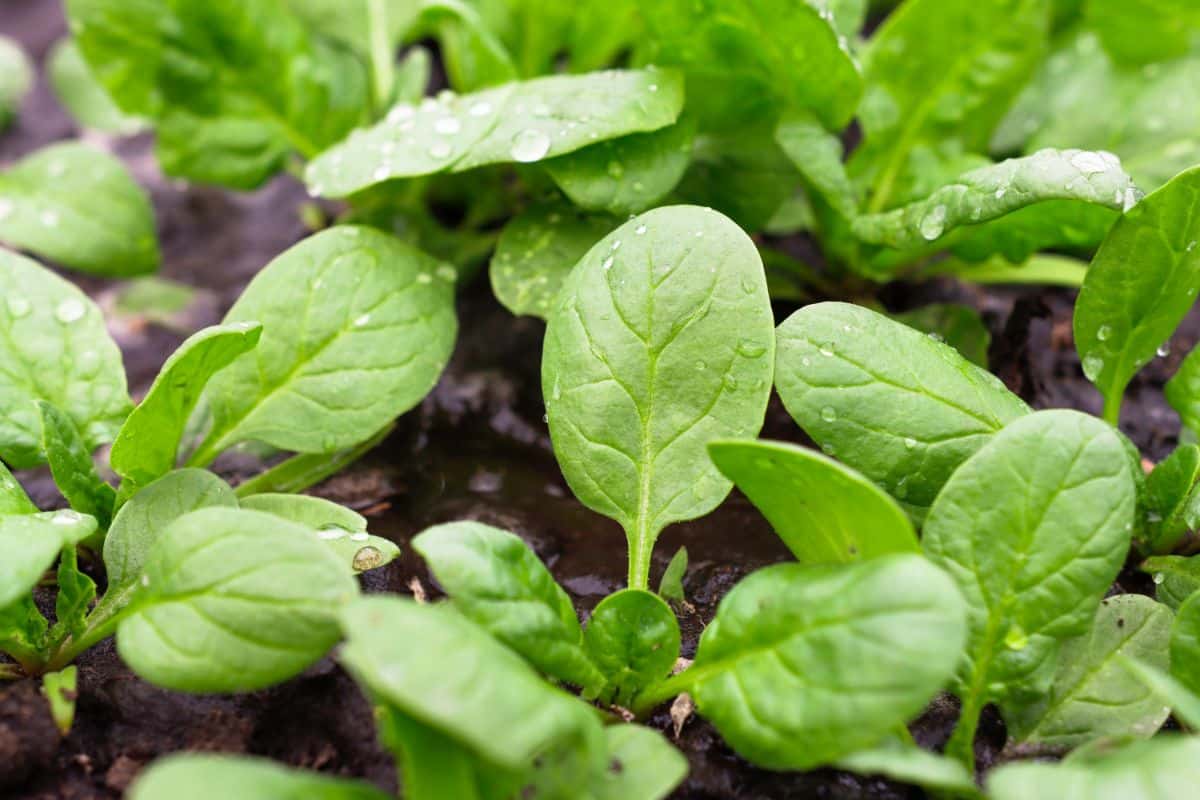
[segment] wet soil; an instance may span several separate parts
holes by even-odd
[[[462,332],[454,359],[436,389],[374,453],[313,491],[352,506],[371,517],[372,531],[396,539],[405,549],[403,558],[363,579],[367,592],[437,592],[424,566],[406,543],[428,525],[462,518],[484,521],[515,532],[528,541],[568,591],[582,616],[624,581],[625,541],[619,527],[574,500],[554,461],[545,424],[538,377],[543,324],[534,319],[515,319],[497,304],[479,281],[460,297]],[[0,798],[118,798],[144,765],[169,752],[184,750],[255,754],[332,774],[365,778],[385,789],[396,790],[394,762],[376,741],[370,707],[333,659],[325,659],[303,675],[272,690],[235,696],[197,697],[159,690],[125,669],[109,640],[81,657],[78,711],[69,736],[59,737],[34,682],[22,681],[0,687]],[[301,187],[285,176],[252,194],[237,194],[165,180],[156,169],[149,136],[120,142],[89,138],[123,156],[153,196],[164,254],[163,275],[207,291],[174,327],[130,319],[114,323],[135,398],[145,391],[161,363],[184,336],[175,328],[194,329],[215,321],[258,269],[306,233],[296,211],[307,199]],[[895,311],[934,301],[965,302],[980,310],[993,335],[991,368],[1035,408],[1068,407],[1099,413],[1100,397],[1082,376],[1071,338],[1072,291],[980,288],[940,280],[923,286],[887,286],[881,297]],[[679,609],[687,657],[720,599],[741,577],[765,565],[788,560],[788,553],[753,507],[735,491],[711,516],[667,529],[658,543],[653,581],[679,546],[687,544],[691,562],[684,584],[690,606]],[[733,754],[705,721],[693,717],[682,726],[677,743],[691,761],[691,775],[674,796],[682,800],[743,798],[877,800],[924,797],[918,789],[829,770],[783,775],[754,768]],[[1200,337],[1200,317],[1193,314],[1175,337],[1171,354],[1148,365],[1130,387],[1122,427],[1152,461],[1165,457],[1177,439],[1178,419],[1163,401],[1161,386]],[[42,80],[24,107],[18,125],[0,137],[0,166],[52,141],[78,135]],[[0,0],[0,33],[18,38],[40,61],[64,28],[58,4],[49,0]],[[938,747],[948,738],[956,713],[954,700],[943,696],[912,727],[923,746]],[[1004,741],[1003,724],[989,711],[980,729],[979,760],[985,767],[997,758]],[[762,436],[803,442],[803,435],[773,399]],[[20,476],[44,508],[62,502],[45,475],[35,472]],[[71,275],[103,303],[111,303],[113,284]],[[1144,577],[1129,568],[1119,578],[1122,591],[1149,591]],[[668,715],[661,710],[650,722],[673,736]],[[779,306],[780,320],[793,309]]]

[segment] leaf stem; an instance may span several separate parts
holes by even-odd
[[[386,0],[367,0],[370,32],[370,46],[374,97],[377,111],[387,107],[392,96],[395,79],[395,59],[390,43],[388,18]]]
[[[356,461],[379,444],[392,432],[396,423],[392,421],[363,442],[350,448],[326,454],[298,454],[278,464],[259,475],[240,484],[235,490],[237,497],[242,498],[261,493],[298,493],[322,481]]]
[[[1104,400],[1103,419],[1115,428],[1119,427],[1120,412],[1123,398],[1123,393],[1119,392],[1114,394],[1105,396]]]
[[[973,776],[975,771],[975,759],[974,742],[983,705],[983,693],[973,688],[974,689],[965,697],[957,724],[945,748],[946,755],[959,760]]]
[[[655,708],[665,702],[674,698],[688,690],[694,682],[694,676],[693,671],[689,669],[679,673],[659,683],[649,686],[636,697],[631,709],[638,718],[643,717]]]

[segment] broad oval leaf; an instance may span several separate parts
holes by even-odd
[[[1199,167],[1183,172],[1132,208],[1114,225],[1093,260],[1077,300],[1074,319],[1074,336],[1085,374],[1105,396],[1105,418],[1116,424],[1122,395],[1130,379],[1174,331],[1195,300],[1200,287],[1200,177]]]
[[[264,327],[258,346],[210,379],[205,393],[213,418],[211,431],[189,463],[202,466],[233,444],[252,439],[297,452],[330,452],[356,444],[417,403],[433,386],[450,356],[456,331],[453,303],[453,276],[430,257],[391,236],[367,227],[337,226],[304,240],[278,257],[259,273],[226,315],[225,324],[259,321]]]
[[[702,634],[694,665],[677,679],[693,695],[699,709],[737,752],[757,765],[773,769],[811,769],[875,745],[918,712],[952,675],[966,631],[962,599],[947,575],[921,556],[901,553],[848,565],[775,565],[755,572],[732,589],[721,602],[715,619]]]
[[[1200,595],[1194,594],[1179,607],[1170,639],[1170,673],[1193,693],[1200,693]]]
[[[123,660],[141,677],[164,688],[189,692],[233,692],[264,688],[295,675],[325,655],[339,639],[337,611],[359,592],[352,570],[302,527],[263,512],[226,508],[202,508],[172,522],[152,547],[140,577],[141,587],[117,629],[117,646]]]
[[[261,493],[243,498],[240,503],[241,508],[262,511],[304,526],[356,573],[382,567],[399,557],[400,549],[395,543],[385,538],[367,533],[367,520],[360,514],[335,502],[308,495],[273,493]]]
[[[1040,411],[1012,422],[954,472],[930,510],[922,535],[926,554],[951,574],[968,603],[969,641],[959,673],[959,693],[976,714],[984,699],[1014,701],[1017,689],[1028,689],[1027,678],[1053,655],[1059,640],[1084,633],[1103,595],[1116,576],[1129,548],[1135,505],[1135,490],[1123,444],[1108,424],[1072,410]]]
[[[145,485],[175,468],[178,447],[190,416],[200,398],[202,391],[212,376],[258,343],[263,326],[255,322],[215,326],[202,330],[188,338],[165,362],[143,400],[129,415],[113,443],[110,458],[112,469],[135,485]]]
[[[384,120],[369,128],[356,131],[347,139],[324,152],[309,164],[304,178],[313,194],[340,198],[384,181],[448,171],[457,172],[489,164],[535,162],[581,149],[600,141],[634,133],[657,130],[675,122],[683,103],[682,79],[671,70],[629,70],[543,77],[458,96],[425,99],[419,106],[400,104],[391,109]]]
[[[793,419],[829,454],[858,470],[893,495],[911,514],[920,519],[954,470],[1007,423],[1028,413],[1028,407],[996,378],[963,358],[953,348],[866,308],[842,303],[820,303],[800,309],[779,326],[775,387]]]
[[[711,438],[754,436],[762,426],[774,362],[773,320],[761,261],[753,242],[727,218],[713,211],[688,205],[659,208],[629,221],[596,244],[570,274],[548,323],[542,362],[542,385],[556,457],[572,490],[586,506],[617,520],[625,529],[630,547],[630,587],[647,588],[650,551],[659,532],[668,524],[707,514],[727,495],[731,485],[708,460],[704,448]]]
[[[56,42],[47,59],[46,71],[55,94],[79,127],[119,135],[131,135],[146,128],[145,120],[122,112],[105,90],[95,79],[73,39],[66,37]]]
[[[128,800],[206,800],[213,797],[227,797],[242,800],[386,800],[389,796],[366,782],[331,777],[315,772],[286,767],[276,762],[261,758],[187,753],[172,755],[157,761],[139,775],[129,791]]]
[[[70,547],[95,532],[97,525],[94,518],[67,510],[0,517],[0,552],[5,553],[0,563],[0,609],[4,609],[29,593],[52,565],[64,547]]]
[[[1173,617],[1170,609],[1143,595],[1121,595],[1102,601],[1088,633],[1064,643],[1051,689],[1044,698],[1005,712],[1009,734],[1019,741],[1065,750],[1105,737],[1131,736],[1149,739],[1170,715],[1160,699],[1124,668],[1120,658],[1135,658],[1161,670],[1168,667],[1167,649]]]
[[[758,508],[801,564],[845,563],[892,553],[921,552],[911,521],[891,497],[854,470],[811,450],[782,442],[733,440],[712,442],[708,449],[713,462]]]
[[[451,597],[456,608],[546,674],[595,693],[605,680],[585,651],[583,633],[570,598],[531,549],[516,535],[481,523],[464,521],[433,526],[412,539],[412,546],[423,557],[443,590]]]
[[[121,353],[106,331],[102,314],[92,301],[76,287],[27,258],[0,249],[0,327],[5,331],[0,349],[0,434],[0,458],[15,468],[27,468],[42,463],[39,400],[47,401],[66,414],[79,430],[89,449],[112,440],[128,411],[129,402]]]
[[[624,589],[605,598],[594,609],[584,633],[587,652],[609,681],[605,694],[620,705],[630,706],[635,696],[643,689],[667,678],[679,657],[680,647],[680,630],[675,614],[663,599],[648,591],[637,589]]]

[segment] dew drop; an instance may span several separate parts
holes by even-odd
[[[912,437],[906,437],[904,440],[904,444],[907,450],[911,450],[915,449],[918,443],[916,439]]]
[[[836,452],[834,445],[830,443],[826,443],[821,446],[822,451],[827,455],[834,456]]]
[[[74,525],[82,520],[82,515],[70,509],[64,509],[55,512],[49,521],[53,524],[65,526],[66,525]]]
[[[545,132],[532,128],[528,128],[517,133],[513,138],[510,153],[513,159],[522,163],[536,162],[547,155],[550,147],[550,138]]]
[[[86,310],[83,304],[80,300],[74,298],[70,298],[63,301],[56,307],[55,316],[61,323],[68,324],[75,322],[84,316]]]
[[[1100,173],[1107,171],[1108,165],[1103,157],[1099,154],[1087,151],[1081,151],[1070,157],[1070,163],[1084,175],[1088,175]]]
[[[620,248],[621,244],[621,240],[615,240],[611,243],[610,250],[615,251]]]
[[[735,392],[739,386],[737,378],[732,373],[724,375],[723,382],[726,389],[731,392]]]
[[[389,123],[394,125],[412,117],[415,111],[411,105],[399,105],[392,108],[387,115],[386,120]]]
[[[1153,582],[1157,585],[1162,584],[1165,580],[1165,574],[1160,572],[1153,575]]]
[[[0,221],[3,221],[13,214],[15,207],[12,201],[6,199],[0,198]]]
[[[390,172],[387,166],[381,165],[374,170],[372,174],[372,180],[376,182],[381,182],[386,180],[390,177]]]
[[[452,283],[456,282],[458,274],[454,266],[447,263],[442,263],[435,269],[435,273],[438,278],[444,281]]]
[[[30,301],[24,297],[16,296],[10,296],[7,300],[7,308],[9,313],[12,318],[17,319],[27,316],[30,312],[32,307]]]
[[[619,178],[623,176],[624,172],[624,166],[618,161],[614,160],[609,162],[606,167],[606,171],[609,176],[613,178]]]
[[[896,498],[901,499],[906,498],[908,491],[908,484],[907,486],[908,477],[904,476],[898,481],[895,486],[892,493]]]
[[[821,409],[820,415],[822,419],[827,422],[833,422],[837,419],[836,410],[831,406],[826,406]]]
[[[919,230],[922,237],[928,241],[934,240],[941,236],[944,230],[947,210],[945,205],[938,205],[919,222]]]
[[[448,116],[439,119],[435,122],[434,127],[435,132],[445,135],[453,135],[458,133],[461,129],[461,123],[457,118]]]
[[[1022,650],[1028,645],[1028,636],[1020,625],[1014,623],[1005,634],[1004,641],[1005,646],[1011,650],[1017,651]]]
[[[46,227],[53,228],[58,226],[60,219],[59,214],[51,209],[43,212],[39,215],[40,222]]]
[[[367,541],[370,535],[365,532],[359,531],[350,534],[349,538],[353,541]]]
[[[353,569],[360,572],[375,568],[381,565],[383,561],[383,554],[378,548],[370,545],[361,548],[353,555],[352,564]]]
[[[1088,355],[1082,361],[1082,368],[1086,377],[1093,382],[1098,379],[1104,368],[1104,359],[1094,355]]]
[[[328,525],[316,531],[318,538],[329,541],[339,539],[344,537],[349,533],[343,528],[336,525]]]
[[[354,324],[355,327],[362,327],[368,324],[371,318],[369,314],[364,314],[355,319]]]
[[[767,348],[765,344],[755,339],[748,338],[744,338],[738,341],[737,351],[742,355],[748,358],[756,358],[760,357],[765,353]]]
[[[452,150],[452,148],[450,144],[446,142],[435,142],[428,150],[430,156],[434,158],[443,159],[449,156]]]
[[[1170,355],[1171,350],[1170,341],[1165,342],[1156,349],[1156,355],[1159,357],[1164,358]]]
[[[614,256],[608,256],[603,260],[602,264],[602,268],[606,271],[610,270],[614,263]]]
[[[1006,195],[1007,191],[1007,187],[1003,186],[999,186],[996,190],[994,194],[995,199],[1000,200]]]
[[[416,279],[417,283],[426,284],[432,283],[433,278],[428,272],[422,272],[417,275]]]
[[[1110,326],[1106,325],[1101,325],[1098,329],[1096,335],[1097,339],[1102,342],[1107,341],[1111,336],[1112,331]]]
[[[701,360],[697,360],[695,364],[697,371],[703,371],[707,369],[707,365],[705,361]]]
[[[492,112],[493,107],[488,101],[478,101],[469,108],[468,112],[471,116],[478,117],[486,116]]]
[[[1186,252],[1191,252],[1195,250],[1198,244],[1197,240],[1192,240],[1186,247]]]
[[[638,226],[635,230],[635,235],[644,235],[647,230],[647,226],[643,224]]]
[[[818,352],[823,356],[828,357],[832,357],[834,354],[834,346],[830,343],[819,345]]]

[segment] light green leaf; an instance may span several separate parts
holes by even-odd
[[[395,96],[391,102],[401,102],[412,103],[419,102],[429,84],[432,70],[432,57],[428,49],[419,45],[414,45],[406,53],[396,69]]]
[[[89,610],[96,596],[96,583],[88,576],[79,570],[77,550],[72,545],[63,549],[56,576],[58,587],[55,605],[56,622],[50,632],[50,638],[55,641],[63,641],[67,635],[78,636],[84,631]]]
[[[461,91],[471,91],[516,80],[518,72],[510,54],[488,26],[473,4],[459,0],[424,0],[422,4],[421,25],[434,31],[440,43],[447,75],[452,86]]]
[[[658,592],[659,596],[666,600],[676,602],[683,602],[685,598],[683,582],[688,566],[688,552],[686,546],[680,546],[669,562],[661,577]]]
[[[619,215],[641,212],[658,204],[680,181],[690,162],[696,125],[691,117],[683,117],[677,123],[651,132],[610,139],[545,162],[545,167],[554,181],[573,203],[582,208]]]
[[[371,58],[373,42],[379,39],[389,55],[393,54],[401,38],[414,21],[420,4],[412,0],[285,0],[285,4],[291,12],[300,17],[310,29],[337,40],[353,49],[365,58]]]
[[[870,749],[858,751],[838,761],[836,767],[864,775],[881,775],[894,780],[928,789],[944,791],[957,798],[974,798],[982,796],[971,775],[962,764],[938,753],[933,753],[910,744],[904,745],[893,739],[884,744]]]
[[[522,775],[518,772],[500,770],[485,763],[464,746],[438,730],[415,720],[386,704],[376,704],[378,734],[385,746],[395,754],[399,763],[404,800],[440,800],[445,797],[460,800],[490,800],[511,796],[521,782]]]
[[[1168,608],[1143,595],[1121,595],[1104,600],[1098,609],[1090,632],[1064,643],[1050,694],[1030,704],[1021,704],[1005,713],[1009,734],[1020,742],[1037,743],[1056,750],[1067,750],[1101,738],[1131,736],[1149,739],[1170,714],[1159,698],[1125,670],[1120,658],[1134,658],[1160,669],[1168,668],[1168,646],[1173,615]]]
[[[50,402],[73,420],[89,448],[111,441],[128,411],[129,403],[120,351],[106,331],[100,310],[78,288],[28,259],[0,249],[0,329],[4,334],[0,348],[0,429],[0,458],[15,468],[27,468],[42,463],[39,400]]]
[[[1200,348],[1193,348],[1184,359],[1176,373],[1164,386],[1164,395],[1169,405],[1179,414],[1183,427],[1194,437],[1200,438]]]
[[[0,652],[7,653],[21,664],[27,664],[36,668],[42,665],[45,655],[49,625],[35,603],[31,594],[25,593],[15,601],[6,606],[0,605]],[[4,585],[5,577],[0,577],[0,593],[6,592]],[[0,532],[0,541],[4,538]]]
[[[1147,477],[1145,494],[1146,522],[1144,533],[1138,537],[1139,549],[1147,553],[1170,553],[1191,532],[1200,528],[1200,492],[1196,491],[1200,478],[1200,445],[1181,445],[1165,459],[1157,464]]]
[[[261,758],[188,753],[168,756],[157,761],[139,775],[129,791],[129,800],[206,800],[213,797],[227,797],[242,800],[386,800],[389,796],[365,782],[330,777],[314,772],[292,768]]]
[[[1200,27],[1200,8],[1188,0],[1087,0],[1085,18],[1085,25],[1096,32],[1106,50],[1116,61],[1137,65],[1163,61],[1185,55],[1196,41],[1196,32]]]
[[[754,436],[761,427],[770,388],[774,352],[771,311],[761,261],[753,242],[728,219],[709,209],[673,205],[635,217],[596,244],[569,275],[548,325],[542,362],[542,385],[556,457],[572,490],[585,505],[618,521],[626,531],[630,556],[630,588],[647,588],[651,549],[660,531],[668,524],[701,516],[716,507],[732,486],[706,458],[705,445],[713,438]]]
[[[325,151],[307,167],[306,180],[313,194],[338,198],[391,179],[417,176],[447,171],[458,172],[489,164],[538,161],[572,152],[602,140],[662,128],[675,122],[683,103],[682,81],[677,73],[667,70],[597,72],[578,76],[559,75],[508,84],[469,94],[438,99],[429,98],[417,106],[402,104],[393,107],[385,119],[370,128],[360,130],[341,143]]]
[[[456,331],[453,303],[453,276],[430,257],[387,234],[365,227],[337,226],[303,240],[270,263],[257,275],[225,317],[225,324],[258,320],[264,327],[258,346],[210,379],[205,395],[213,416],[212,429],[189,463],[202,466],[233,444],[251,439],[302,453],[328,453],[358,443],[416,404],[434,385],[451,352]]]
[[[839,138],[826,130],[814,116],[805,112],[791,112],[781,120],[775,132],[776,141],[803,176],[813,192],[817,194],[837,213],[848,220],[857,216],[859,202],[856,191],[847,174],[843,162],[843,146]]]
[[[1157,556],[1145,560],[1140,566],[1143,571],[1153,574],[1156,587],[1156,600],[1177,611],[1184,602],[1200,588],[1200,556]]]
[[[11,515],[30,514],[37,513],[38,509],[4,464],[0,462],[0,517]]]
[[[1177,720],[1195,730],[1200,727],[1200,699],[1181,683],[1164,671],[1135,660],[1119,656],[1118,661],[1134,676],[1143,683],[1164,702]]]
[[[0,240],[80,271],[110,277],[127,277],[156,270],[160,259],[155,230],[154,214],[147,194],[134,181],[118,158],[80,143],[64,143],[42,148],[0,174]]]
[[[688,771],[687,759],[656,731],[633,723],[607,726],[604,731],[608,752],[608,759],[594,794],[596,800],[663,800],[683,781]]]
[[[952,575],[968,603],[970,640],[959,670],[957,692],[963,701],[963,714],[946,752],[965,761],[970,752],[978,715],[986,701],[1002,701],[1010,708],[1038,690],[1062,639],[1085,633],[1101,598],[1119,571],[1129,547],[1135,507],[1135,491],[1123,445],[1109,425],[1073,410],[1040,411],[1011,422],[955,471],[931,507],[922,533],[925,552]]]
[[[254,321],[209,327],[191,336],[167,359],[142,402],[130,413],[113,444],[110,459],[111,467],[135,486],[144,485],[164,475],[175,467],[178,448],[189,418],[209,379],[239,356],[256,347],[263,327]]]
[[[510,220],[501,233],[489,267],[489,274],[494,293],[503,305],[517,315],[531,315],[544,318],[548,315],[568,273],[596,242],[617,226],[618,221],[613,217],[580,213],[567,204],[554,202],[533,206]]]
[[[45,674],[42,679],[42,693],[46,698],[53,718],[60,732],[64,737],[68,734],[73,724],[78,694],[77,687],[78,667],[71,665],[59,671]]]
[[[748,441],[714,441],[707,448],[714,463],[756,505],[801,564],[827,564],[848,563],[891,553],[920,552],[913,525],[894,500],[857,472],[811,450],[782,442]]]
[[[908,311],[891,315],[901,323],[939,339],[952,347],[971,362],[986,370],[988,363],[988,351],[992,336],[977,311],[969,306],[950,303],[935,303]]]
[[[146,121],[136,116],[123,113],[105,90],[96,80],[73,39],[66,37],[57,42],[49,54],[46,66],[48,76],[55,94],[71,115],[79,127],[119,135],[131,135],[146,128]]]
[[[897,498],[910,513],[920,519],[956,467],[986,443],[1005,424],[1029,412],[1026,404],[1005,389],[998,379],[969,362],[949,346],[865,308],[841,303],[820,303],[800,309],[779,326],[776,387],[791,416],[828,453],[856,469]]]
[[[680,629],[674,613],[663,599],[648,591],[636,589],[624,589],[606,597],[594,609],[584,632],[585,647],[592,660],[609,681],[603,696],[623,706],[630,706],[635,696],[643,689],[667,678],[679,657],[680,647]]]
[[[0,563],[0,609],[4,609],[29,593],[45,573],[54,563],[60,551],[74,545],[94,532],[97,526],[94,518],[66,510],[0,518],[0,551],[5,554]]]
[[[932,265],[938,274],[956,275],[963,280],[979,284],[1055,285],[1079,288],[1083,284],[1087,271],[1087,264],[1074,258],[1050,254],[1037,254],[1017,265],[1000,256],[994,256],[980,263],[976,263],[954,258],[945,259]]]
[[[113,513],[116,493],[98,474],[90,452],[71,419],[51,404],[39,400],[43,431],[42,436],[43,449],[56,485],[72,508],[95,518],[102,530],[107,529]]]
[[[1134,373],[1152,358],[1192,306],[1200,284],[1200,167],[1182,173],[1128,211],[1113,227],[1094,258],[1077,301],[1074,319],[1074,336],[1085,374],[1105,396],[1105,419],[1116,425],[1123,393]]]
[[[1165,734],[1150,741],[1138,742],[1067,761],[1060,764],[1028,762],[1003,765],[992,772],[987,779],[988,796],[994,800],[1158,800],[1162,798],[1187,797],[1200,780],[1200,738]]]
[[[1170,638],[1170,673],[1193,693],[1200,692],[1200,596],[1193,593],[1191,597],[1179,606]]]
[[[596,694],[605,679],[583,648],[584,639],[574,607],[565,591],[557,584],[543,563],[521,539],[510,533],[481,523],[464,521],[433,526],[411,540],[413,548],[424,558],[441,587],[452,599],[456,608],[543,672]]]
[[[262,511],[303,525],[355,572],[362,572],[381,567],[400,557],[400,548],[390,540],[367,533],[367,520],[356,512],[339,504],[317,497],[305,495],[264,493],[244,497],[240,503],[242,508]]]
[[[715,618],[702,635],[694,664],[673,682],[693,695],[698,707],[737,752],[760,767],[802,770],[832,763],[875,744],[918,713],[951,676],[966,631],[961,597],[945,574],[919,555],[890,555],[849,565],[776,565],[757,571],[733,588],[722,600]]]
[[[266,513],[228,508],[204,508],[174,520],[153,545],[143,568],[140,589],[117,629],[117,646],[123,660],[141,677],[164,688],[189,692],[228,692],[261,689],[293,676],[326,654],[339,638],[336,613],[359,592],[352,571],[304,528]]]
[[[0,36],[0,131],[7,127],[16,116],[20,104],[33,85],[35,77],[33,66],[20,45],[8,36]]]

